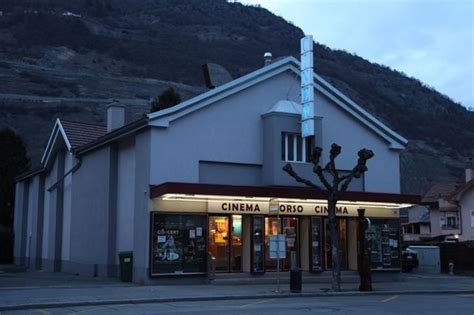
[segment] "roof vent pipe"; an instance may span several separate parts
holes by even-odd
[[[107,132],[110,132],[123,126],[124,126],[125,122],[125,106],[122,104],[117,100],[113,100],[108,106],[107,104]]]
[[[264,64],[265,66],[269,65],[272,61],[272,56],[271,52],[265,52],[264,57]]]

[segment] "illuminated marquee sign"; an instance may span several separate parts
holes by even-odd
[[[302,106],[301,121],[301,128],[302,137],[314,136],[314,87],[313,68],[314,64],[313,57],[313,39],[311,35],[308,35],[301,39],[301,71],[300,75],[301,77],[301,102]]]
[[[271,204],[267,202],[252,202],[230,201],[208,201],[208,213],[215,213],[242,214],[271,214],[270,211]],[[328,209],[326,204],[320,203],[310,204],[288,203],[280,203],[278,207],[280,215],[300,215],[323,216],[327,216]],[[379,217],[398,217],[398,209],[376,208],[366,208],[366,216]],[[354,217],[358,216],[357,209],[361,207],[358,205],[338,205],[336,209],[336,215]]]

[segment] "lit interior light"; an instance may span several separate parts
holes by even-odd
[[[180,201],[203,202],[207,202],[211,201],[218,202],[270,202],[271,199],[276,200],[280,203],[299,204],[305,205],[320,204],[325,204],[328,202],[323,199],[302,199],[280,198],[256,197],[234,196],[199,195],[183,194],[166,194],[159,198],[162,200],[169,201]],[[409,207],[414,204],[400,203],[391,203],[377,202],[363,201],[365,202],[357,201],[343,201],[338,202],[338,206],[358,206],[362,208],[379,208],[396,209]]]

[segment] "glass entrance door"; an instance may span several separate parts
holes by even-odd
[[[229,216],[209,216],[209,250],[211,254],[215,257],[214,263],[216,272],[229,272]]]
[[[279,223],[277,217],[265,217],[265,271],[277,271],[277,259],[271,259],[269,254],[270,254],[269,246],[270,242],[270,236],[274,235],[278,235],[278,232],[285,235],[286,241],[286,258],[281,260],[280,270],[285,271],[289,271],[291,266],[291,252],[296,250],[298,258],[298,245],[299,241],[298,234],[298,218],[294,217],[280,217],[280,225]],[[294,262],[298,265],[299,261]]]
[[[242,215],[231,215],[231,221],[232,226],[231,229],[232,234],[231,243],[231,272],[242,272]]]
[[[233,215],[231,216],[209,216],[209,250],[215,258],[214,264],[216,272],[242,272],[242,215]]]
[[[294,251],[297,253],[295,263],[297,267],[299,265],[298,256],[299,251],[298,250],[298,218],[290,217],[282,217],[282,226],[283,224],[282,232],[285,236],[286,240],[286,258],[282,260],[282,265],[283,263],[282,270],[285,271],[289,271],[291,267],[291,252]]]
[[[339,254],[340,260],[341,270],[347,269],[347,220],[343,218],[337,218],[338,225],[337,229],[339,236]],[[329,222],[326,217],[324,220],[324,244],[325,266],[326,269],[332,269],[332,251],[330,230],[329,226]]]
[[[265,271],[264,260],[265,262],[264,255],[264,245],[265,241],[264,228],[264,216],[253,216],[253,228],[252,226],[253,233],[252,244],[253,242],[252,251],[252,273],[262,273]]]
[[[271,259],[270,256],[270,236],[277,235],[278,235],[279,229],[279,223],[277,217],[265,217],[265,271],[277,271],[277,259]]]

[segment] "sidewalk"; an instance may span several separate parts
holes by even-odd
[[[91,278],[55,273],[32,272],[14,273],[2,272],[0,276],[0,311],[88,305],[100,305],[138,303],[151,303],[184,301],[264,298],[277,296],[281,298],[300,296],[317,296],[373,294],[474,294],[474,277],[449,276],[445,275],[430,275],[404,274],[400,282],[373,283],[374,292],[358,292],[358,283],[346,283],[342,285],[343,292],[330,292],[330,283],[318,284],[303,284],[303,292],[299,294],[290,293],[287,284],[281,285],[281,293],[276,293],[276,284],[250,285],[167,285],[142,286],[122,283],[114,279],[105,279]]]

